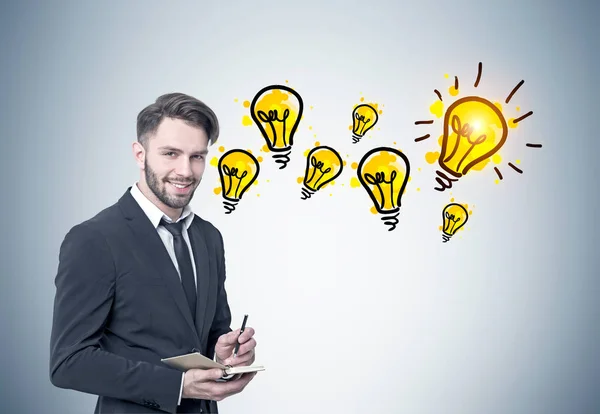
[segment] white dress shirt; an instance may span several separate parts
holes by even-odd
[[[130,192],[133,197],[138,203],[157,231],[178,273],[179,273],[178,263],[175,253],[172,234],[163,226],[159,226],[161,219],[165,219],[168,223],[173,221],[167,216],[139,190],[136,182],[131,188]],[[177,222],[184,221],[182,233],[184,239],[188,247],[192,263],[194,278],[197,286],[196,268],[192,249],[188,233],[188,229],[194,218],[194,214],[188,204],[183,210],[181,215]],[[185,373],[183,373],[181,383],[178,405],[180,405],[182,395]]]

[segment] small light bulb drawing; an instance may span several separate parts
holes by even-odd
[[[408,159],[405,154],[395,148],[385,147],[378,147],[372,149],[366,153],[360,161],[357,170],[358,179],[361,184],[369,195],[378,213],[384,215],[381,219],[387,225],[391,227],[387,231],[395,230],[398,221],[397,217],[401,206],[401,200],[410,175],[410,164]]]
[[[294,142],[294,137],[303,113],[303,101],[300,95],[290,87],[279,85],[270,85],[260,90],[253,99],[250,105],[250,113],[253,120],[258,127],[266,143],[269,150],[274,153],[273,158],[275,162],[281,164],[279,169],[285,168],[290,160],[290,155]]]
[[[465,225],[468,220],[469,215],[465,207],[457,203],[450,203],[444,208],[442,213],[443,225],[442,229],[443,231],[442,239],[444,243],[448,242],[453,235],[460,229]]]
[[[353,142],[354,144],[358,143],[361,139],[370,129],[374,127],[377,122],[379,117],[376,109],[370,105],[366,104],[360,104],[354,108],[352,113],[353,123],[352,131],[353,135]]]
[[[223,203],[227,214],[232,213],[244,194],[257,178],[260,171],[259,162],[252,154],[247,151],[240,149],[234,149],[227,152],[219,159],[218,168],[222,189]]]
[[[336,179],[341,173],[343,169],[343,160],[336,150],[327,146],[317,146],[308,153],[307,157],[304,180],[303,181],[302,195],[301,199],[305,200],[311,197],[311,195],[318,191],[325,185]]]

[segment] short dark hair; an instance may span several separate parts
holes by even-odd
[[[169,118],[180,119],[194,126],[203,128],[209,139],[211,145],[217,141],[219,134],[219,124],[216,114],[203,102],[191,96],[181,93],[168,93],[158,97],[155,102],[149,105],[140,112],[137,117],[137,139],[146,149],[149,136],[155,133],[158,127],[164,118]]]

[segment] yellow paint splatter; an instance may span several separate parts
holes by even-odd
[[[502,104],[499,102],[494,102],[494,104],[502,113],[503,109]]]
[[[378,214],[377,209],[376,210],[375,206],[373,206],[370,208],[370,212],[373,214]]]
[[[421,168],[419,166],[418,171],[419,172],[421,172]]]
[[[353,162],[351,165],[352,170],[353,169],[357,169],[358,168],[358,164],[357,162]]]
[[[258,156],[257,159],[258,162],[263,162],[263,157],[262,156]]]
[[[415,190],[419,192],[420,190],[420,188],[418,188]]]
[[[518,158],[515,162],[516,164],[520,164],[521,163],[519,159]]]
[[[309,107],[311,111],[313,108],[313,106],[312,106]]]
[[[260,194],[257,193],[257,197],[260,197]]]
[[[224,146],[220,146],[218,149],[219,152],[224,152],[225,148]]]
[[[360,182],[357,177],[352,177],[350,181],[350,186],[353,188],[357,188],[361,186]]]
[[[447,74],[444,74],[444,78],[447,78],[445,79],[449,78],[449,74],[445,73]]]
[[[443,114],[444,106],[443,102],[438,100],[439,101],[434,102],[430,107],[430,112],[438,118],[441,118]]]
[[[453,85],[449,87],[448,91],[451,96],[457,96],[459,92],[460,91],[453,86],[455,85]]]
[[[254,123],[253,122],[249,115],[244,115],[242,118],[242,125],[245,126],[250,126]]]
[[[216,195],[219,195],[221,193],[222,189],[221,187],[215,187],[213,190]]]
[[[502,161],[502,157],[498,154],[494,154],[492,158],[492,161],[497,165],[499,165]]]
[[[510,128],[516,128],[518,124],[514,122],[514,118],[510,118],[507,123]]]
[[[451,198],[450,201],[453,202],[456,200],[453,198]]]
[[[347,164],[347,163],[344,159],[343,161],[343,166],[346,166]]]
[[[500,180],[498,179],[496,179],[495,182],[495,184],[499,184]]]
[[[243,103],[243,105],[245,108],[249,108],[250,106],[250,102],[247,100],[246,99]]]
[[[432,164],[436,162],[439,159],[440,153],[436,151],[437,152],[427,152],[425,156],[426,161],[430,164]]]
[[[299,183],[299,184],[303,182],[303,177],[297,177],[297,183]]]
[[[308,129],[311,130],[312,130],[312,126],[309,126]]]
[[[320,146],[320,142],[318,141],[317,141],[313,144],[316,146]]]
[[[258,185],[259,181],[257,180],[256,179],[253,183],[253,185]]]
[[[303,156],[306,157],[307,157],[310,151],[310,149],[306,149],[303,153]]]
[[[264,152],[268,152],[266,153],[270,152],[270,151],[267,145],[265,143],[262,148],[263,153]]]
[[[364,102],[364,99],[366,98],[362,97],[360,99],[361,102]]]
[[[335,185],[335,180],[333,180],[328,183],[328,184],[332,186]]]
[[[443,141],[444,137],[443,134],[439,136],[438,139],[438,145],[442,146]]]
[[[520,111],[520,107],[518,105],[516,108],[516,111]]]
[[[218,159],[217,157],[213,157],[210,162],[210,165],[214,167],[217,167],[218,165]]]

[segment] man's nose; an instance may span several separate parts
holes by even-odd
[[[194,174],[193,173],[190,160],[186,157],[181,157],[178,161],[176,172],[178,175],[186,177],[190,177]]]

